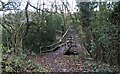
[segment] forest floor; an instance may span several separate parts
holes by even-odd
[[[39,55],[35,56],[29,56],[30,60],[31,60],[40,65],[42,68],[43,70],[44,68],[45,72],[116,72],[114,73],[119,72],[117,67],[113,65],[114,66],[108,65],[110,64],[103,63],[103,62],[98,65],[99,62],[94,61],[91,57],[90,59],[90,56],[83,55],[83,53],[82,53],[79,55],[60,55],[55,57],[53,54],[54,53],[52,53],[47,54],[49,53],[42,55],[44,56]]]
[[[33,59],[38,63],[45,69],[49,72],[82,72],[83,67],[82,69],[83,66],[81,65],[83,65],[81,59],[75,58],[73,57],[75,56],[66,56],[68,55],[59,56],[55,58],[51,57],[48,55],[44,56],[40,57],[42,56],[36,56],[36,57],[32,59],[33,61]]]

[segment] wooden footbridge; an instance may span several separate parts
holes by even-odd
[[[59,41],[51,45],[44,47],[45,48],[50,49],[46,51],[41,51],[40,49],[41,53],[55,52],[53,53],[56,55],[57,55],[60,54],[58,55],[62,54],[60,55],[65,54],[72,54],[76,55],[79,54],[79,50],[81,49],[81,46],[79,42],[78,44],[79,40],[79,39],[77,35],[76,29],[74,27],[70,28],[67,30],[66,31]]]

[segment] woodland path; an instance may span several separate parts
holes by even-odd
[[[68,37],[67,41],[71,36],[72,40],[72,43],[73,47],[72,45],[70,49],[69,46],[64,45],[54,52],[50,52],[45,54],[45,55],[42,56],[38,55],[34,57],[32,57],[33,59],[31,60],[34,60],[38,63],[44,68],[51,72],[82,72],[82,67],[83,67],[81,58],[76,58],[78,59],[73,58],[76,56],[76,57],[79,55],[71,55],[73,56],[67,55],[63,55],[65,54],[67,50],[72,50],[81,51],[83,50],[80,43],[79,42],[78,35],[77,37],[76,29],[72,28],[74,29],[70,29],[72,30],[68,32],[67,39]]]

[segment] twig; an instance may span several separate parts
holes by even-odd
[[[42,10],[41,8],[38,8],[34,6],[29,3],[28,4],[35,9],[43,12],[54,13],[55,14],[56,13],[60,14],[58,12],[54,12],[46,10]],[[42,3],[42,5],[43,5],[43,4]]]

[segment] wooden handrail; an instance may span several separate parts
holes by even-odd
[[[50,45],[44,47],[51,47],[55,45],[60,43],[60,41],[61,43],[63,39],[67,34],[69,30],[70,29],[67,29],[63,36],[59,39],[59,41]],[[43,46],[42,45],[42,47],[43,47]]]
[[[55,50],[56,48],[61,47],[66,44],[66,43],[67,42],[63,43],[59,45],[58,45],[50,50],[45,51],[41,51],[41,53],[45,53],[50,52]]]
[[[67,41],[66,41],[63,43],[61,43],[63,39],[64,37],[65,39],[65,37],[68,33],[70,29],[68,28],[61,38],[60,38],[58,42],[52,44],[44,47],[49,48],[53,48],[51,50],[43,51],[41,51],[41,53],[45,53],[54,51],[56,48],[61,47],[67,43]],[[43,46],[40,47],[43,48]]]

